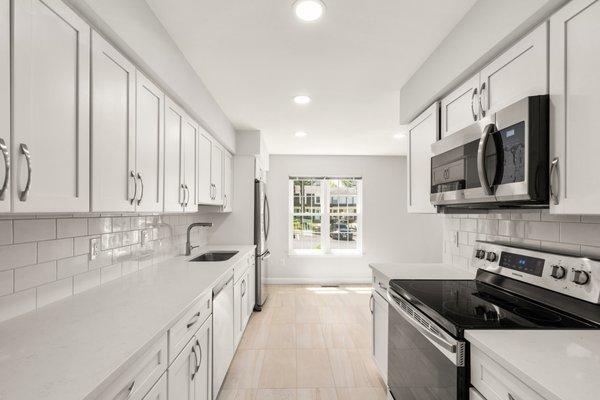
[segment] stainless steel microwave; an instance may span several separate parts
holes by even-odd
[[[459,209],[543,208],[548,206],[549,179],[548,174],[549,144],[549,100],[547,95],[527,97],[488,116],[480,121],[442,139],[432,145],[431,172],[431,188],[430,201],[442,212],[450,212]]]

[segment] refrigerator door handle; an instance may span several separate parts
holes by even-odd
[[[261,260],[265,260],[271,257],[271,252],[268,250],[260,256]]]
[[[270,209],[268,199],[266,195],[264,197],[264,209],[265,207],[263,221],[265,228],[265,241],[268,237],[270,228]]]

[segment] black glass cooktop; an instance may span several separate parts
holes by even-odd
[[[476,280],[390,280],[390,287],[399,294],[449,332],[457,337],[462,338],[465,329],[582,329],[599,328],[595,324],[578,319],[561,312],[494,287]]]

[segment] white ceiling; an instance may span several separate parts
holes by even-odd
[[[399,89],[458,22],[476,0],[324,0],[327,8],[323,18],[316,23],[304,23],[296,19],[292,7],[293,0],[146,0],[237,129],[257,129],[263,132],[270,152],[276,154],[405,154],[406,140],[393,139],[392,135],[404,129],[398,124]],[[291,99],[298,94],[309,94],[313,100],[309,106],[297,106]],[[307,131],[308,137],[298,139],[292,134],[299,130]]]

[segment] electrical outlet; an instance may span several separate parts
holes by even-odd
[[[149,239],[149,231],[146,229],[145,229],[141,231],[140,240],[140,246],[144,248]]]
[[[89,256],[90,260],[94,260],[99,254],[101,246],[101,239],[99,238],[93,238],[95,239],[90,239],[90,247]]]

